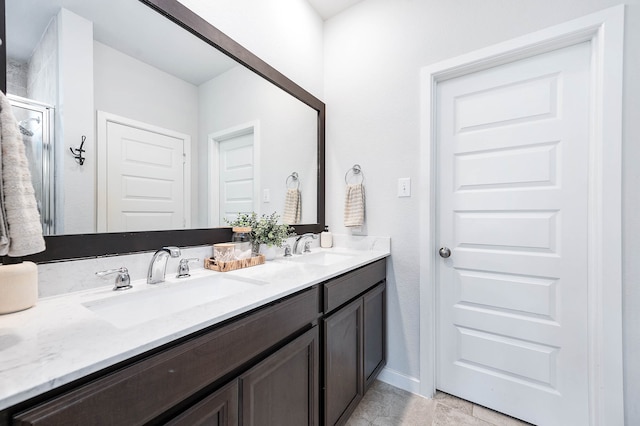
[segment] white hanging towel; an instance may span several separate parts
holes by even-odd
[[[283,218],[283,223],[288,225],[295,224],[299,224],[301,220],[301,194],[298,188],[288,188],[286,194],[284,211]]]
[[[4,94],[0,91],[0,164],[2,181],[0,185],[0,255],[8,255],[14,257],[20,257],[40,252],[45,250],[44,238],[30,173],[22,136],[8,100]]]
[[[364,186],[361,182],[360,184],[348,184],[346,188],[344,216],[344,227],[358,227],[364,225],[365,211],[365,193]]]

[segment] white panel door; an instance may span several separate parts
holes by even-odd
[[[233,220],[240,213],[251,213],[254,209],[254,174],[253,143],[253,132],[248,134],[238,135],[219,143],[220,218],[221,218],[221,226],[225,224],[224,219]]]
[[[437,388],[537,425],[588,425],[587,241],[590,44],[584,43],[442,82],[437,92],[438,185],[438,244],[451,250],[450,258],[438,258],[438,311]]]
[[[107,121],[107,232],[116,232],[183,229],[186,225],[185,205],[184,139],[119,123]]]

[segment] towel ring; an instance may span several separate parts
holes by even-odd
[[[360,165],[356,164],[351,168],[346,171],[345,176],[345,183],[349,185],[348,179],[350,171],[352,173],[354,177],[356,177],[360,176],[360,182],[357,183],[363,183],[364,179],[364,174],[361,169]]]
[[[299,179],[298,174],[297,172],[292,172],[292,174],[288,176],[285,183],[287,188],[290,189],[299,189],[300,183]],[[292,182],[296,184],[295,188],[289,186]]]

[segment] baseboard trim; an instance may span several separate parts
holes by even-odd
[[[388,384],[404,390],[415,394],[420,395],[420,383],[419,379],[404,374],[389,368],[385,367],[380,373],[377,379]]]

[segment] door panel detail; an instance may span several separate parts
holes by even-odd
[[[458,327],[459,337],[459,360],[468,362],[490,370],[496,370],[508,375],[520,378],[521,380],[532,381],[554,387],[557,348],[475,330]]]
[[[498,189],[528,186],[547,186],[556,185],[558,148],[558,142],[521,147],[498,149],[487,152],[455,155],[456,179],[456,188],[460,190],[465,189],[469,190],[478,189]],[[504,163],[509,163],[509,167],[503,167]]]
[[[533,121],[545,118],[551,118],[557,115],[558,96],[557,85],[557,76],[539,78],[529,81],[518,81],[502,86],[494,87],[474,93],[470,93],[456,98],[455,103],[457,122],[457,128],[459,132],[480,130],[492,127]],[[521,101],[526,98],[526,102]],[[486,107],[490,104],[491,108]]]
[[[460,287],[460,302],[468,304],[483,306],[495,310],[516,312],[520,314],[531,315],[551,320],[555,317],[557,309],[557,279],[526,276],[521,276],[497,273],[456,269],[457,282]]]
[[[559,246],[558,239],[559,213],[555,211],[543,211],[539,212],[517,211],[508,212],[492,211],[485,212],[455,212],[456,239],[458,246],[488,248],[492,249],[525,250],[531,252],[556,253]]]

